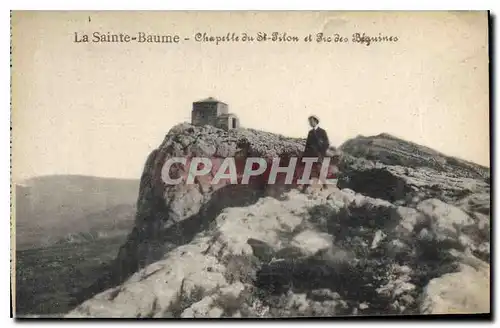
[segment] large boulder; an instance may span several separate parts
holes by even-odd
[[[475,224],[473,219],[464,212],[456,207],[445,203],[437,199],[428,199],[418,204],[417,209],[418,210],[430,219],[430,228],[437,238],[441,240],[449,238],[453,239],[457,239],[462,229]]]
[[[426,314],[460,314],[491,313],[490,302],[490,268],[487,263],[481,262],[474,266],[462,264],[459,272],[449,273],[437,278],[432,279],[425,288],[422,297],[422,302],[420,306],[421,313]]]

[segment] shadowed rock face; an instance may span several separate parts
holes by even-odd
[[[225,157],[238,155],[243,146],[244,156],[287,157],[301,154],[303,141],[258,131],[239,129],[227,132],[210,127],[196,127],[182,123],[172,129],[158,149],[149,154],[142,177],[135,226],[106,275],[79,296],[83,299],[91,298],[75,308],[68,316],[126,317],[234,317],[323,316],[354,314],[399,314],[465,312],[489,312],[489,301],[478,301],[477,293],[489,294],[489,281],[478,279],[478,291],[467,290],[451,292],[457,281],[489,276],[489,180],[482,175],[487,170],[469,163],[431,165],[435,159],[447,158],[434,151],[384,135],[375,137],[373,142],[363,138],[345,143],[339,165],[340,173],[337,187],[322,189],[312,186],[302,190],[282,187],[277,191],[258,182],[248,185],[219,185],[209,187],[199,181],[193,185],[167,185],[162,178],[163,165],[168,158],[187,156]],[[404,149],[422,150],[418,158],[411,157]],[[390,141],[379,147],[379,139]]]

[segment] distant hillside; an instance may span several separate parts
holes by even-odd
[[[15,192],[16,202],[16,227],[17,247],[23,249],[47,245],[71,233],[85,232],[94,229],[108,229],[116,224],[117,220],[133,221],[135,207],[139,186],[139,180],[133,180],[84,176],[73,176],[61,175],[59,176],[48,176],[32,178],[17,186]]]

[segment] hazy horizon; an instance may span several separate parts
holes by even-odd
[[[31,182],[34,180],[39,179],[41,179],[63,177],[68,178],[66,177],[77,178],[86,178],[107,179],[111,180],[130,181],[135,181],[140,182],[140,177],[136,178],[122,178],[102,176],[87,175],[81,174],[50,174],[46,175],[42,175],[32,176],[15,182],[15,185],[23,187],[24,186],[25,186],[28,181]]]
[[[43,175],[37,175],[24,178],[16,182],[16,185],[21,185],[27,181],[27,180],[39,178],[54,177],[62,176],[67,177],[69,176],[74,177],[80,177],[101,178],[110,179],[131,180],[135,180],[139,181],[141,175],[143,171],[143,167],[142,166],[141,171],[137,177],[125,177],[103,176],[91,175],[75,173],[61,174],[56,173]],[[483,166],[490,169],[490,165],[485,165],[473,162],[463,158],[458,157],[443,153],[443,155],[451,156]],[[341,146],[344,142],[348,140],[347,138],[345,141],[338,145],[331,145],[337,148]],[[374,135],[366,136],[362,136],[365,137],[375,136],[386,132],[381,132]],[[395,137],[400,138],[402,137],[394,135],[390,134]],[[297,138],[301,138],[306,139],[302,135]],[[159,141],[158,146],[161,145]],[[264,131],[267,132],[273,132],[271,131]],[[247,128],[252,128],[250,127],[244,127]],[[422,145],[428,147],[430,146]],[[410,140],[405,140],[408,141]]]
[[[16,183],[29,178],[50,175],[77,175],[124,179],[139,179],[148,154],[159,145],[172,126],[190,119],[192,102],[211,96],[229,104],[229,110],[239,116],[242,126],[302,138],[308,133],[307,116],[314,114],[319,116],[332,144],[338,147],[345,141],[358,135],[370,136],[385,133],[434,149],[442,153],[489,167],[489,117],[488,24],[486,12],[373,12],[369,13],[337,12],[190,12],[13,12],[12,19],[12,180]],[[318,44],[209,44],[192,42],[175,44],[81,44],[73,42],[75,33],[144,31],[148,33],[191,35],[198,31],[216,35],[232,32],[254,32],[263,31],[280,31],[300,35],[320,32],[350,35],[355,32],[398,36],[400,41],[394,44],[348,45]]]

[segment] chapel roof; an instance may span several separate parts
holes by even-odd
[[[209,97],[195,102],[196,103],[221,103],[225,104],[224,102],[220,101],[213,97]]]

